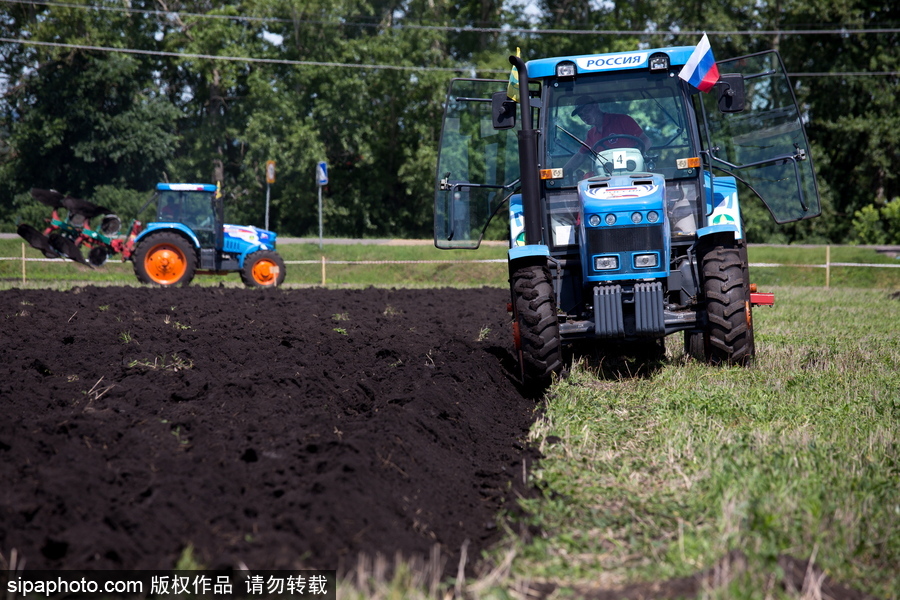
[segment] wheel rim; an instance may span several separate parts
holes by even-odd
[[[183,253],[174,245],[162,244],[151,249],[145,260],[145,266],[147,274],[154,283],[167,285],[175,283],[183,277],[187,268],[187,260]]]
[[[254,281],[259,285],[265,286],[274,284],[280,272],[280,268],[274,261],[266,259],[261,259],[251,268],[251,275]]]

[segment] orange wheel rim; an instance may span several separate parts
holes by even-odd
[[[176,282],[185,274],[187,267],[186,257],[178,248],[172,245],[165,244],[154,247],[146,256],[145,263],[147,275],[157,284],[172,284]]]
[[[280,270],[279,266],[273,261],[265,259],[259,261],[252,267],[251,274],[255,282],[260,285],[273,285],[278,277]]]

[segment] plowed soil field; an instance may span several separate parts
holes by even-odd
[[[86,287],[69,291],[11,290],[0,293],[0,552],[8,558],[14,548],[30,569],[170,569],[188,545],[208,568],[352,568],[358,555],[427,555],[439,543],[451,573],[465,541],[471,558],[497,538],[496,516],[521,484],[530,454],[522,443],[535,417],[535,401],[523,397],[514,382],[505,289],[472,290],[254,290],[197,286],[173,289]]]

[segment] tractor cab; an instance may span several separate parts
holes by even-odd
[[[196,238],[198,247],[216,248],[216,233],[222,229],[224,219],[220,216],[222,203],[216,199],[217,189],[215,185],[205,184],[161,184],[157,184],[157,213],[156,220],[157,226],[174,227]]]

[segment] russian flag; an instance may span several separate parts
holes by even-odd
[[[719,78],[719,72],[710,45],[707,35],[705,33],[678,76],[703,92],[708,92],[712,89]]]

